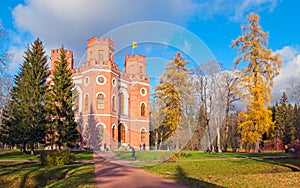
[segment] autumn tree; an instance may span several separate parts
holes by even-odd
[[[59,60],[55,62],[55,67],[53,72],[51,81],[49,83],[49,91],[47,97],[47,101],[46,106],[49,114],[50,120],[49,129],[50,143],[52,147],[54,143],[58,145],[60,150],[62,145],[70,146],[76,142],[79,138],[79,133],[77,129],[77,124],[75,121],[73,105],[74,97],[73,93],[75,86],[72,79],[72,73],[69,64],[68,60],[65,53],[64,47],[62,46]]]
[[[242,123],[238,126],[242,136],[242,142],[251,145],[255,144],[255,152],[259,152],[259,142],[261,141],[263,133],[268,133],[274,129],[274,123],[272,120],[272,112],[266,106],[270,104],[271,94],[274,77],[278,75],[281,65],[281,61],[278,54],[274,55],[271,50],[267,49],[268,37],[268,33],[263,31],[259,23],[259,16],[251,12],[246,19],[250,22],[248,26],[242,26],[242,35],[232,42],[232,47],[238,48],[239,54],[234,63],[235,67],[242,62],[248,63],[246,67],[241,70],[240,80],[242,87],[243,98],[247,105],[247,111],[239,113]]]
[[[192,100],[187,100],[191,98],[190,89],[189,75],[189,71],[186,67],[188,62],[184,60],[183,56],[178,52],[175,56],[173,61],[171,61],[166,64],[165,71],[160,78],[160,84],[155,87],[155,95],[156,103],[159,109],[160,115],[159,113],[160,118],[159,127],[156,128],[159,132],[162,141],[166,141],[168,139],[172,136],[174,136],[173,142],[178,142],[175,144],[178,148],[181,145],[180,140],[188,137],[187,135],[183,136],[182,134],[184,130],[189,129],[190,122],[188,122],[186,117],[190,111],[189,105]],[[182,125],[187,126],[186,129],[183,129]]]

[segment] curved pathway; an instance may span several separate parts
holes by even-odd
[[[120,160],[116,157],[110,152],[94,152],[95,176],[96,183],[99,188],[118,188],[122,187],[135,188],[151,188],[155,187],[164,188],[185,188],[186,186],[181,185],[171,180],[166,179],[146,172],[141,169],[136,168],[131,166],[128,162]]]

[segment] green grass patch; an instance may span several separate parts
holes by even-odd
[[[14,151],[0,150],[0,160],[39,160],[39,157],[40,151],[36,151],[36,155],[33,155],[33,156],[29,154],[24,155],[23,152],[19,151]]]
[[[76,160],[93,160],[93,152],[91,151],[73,151],[70,153],[75,154]]]
[[[136,151],[136,156],[137,160],[146,161],[157,161],[166,160],[176,152],[174,151]],[[131,154],[133,153],[130,151],[114,151],[114,154],[118,157],[123,160],[132,160]]]
[[[168,178],[172,179],[178,182],[186,185],[190,187],[287,187],[286,184],[290,187],[297,187],[299,184],[300,168],[298,159],[252,159],[247,157],[257,157],[257,155],[248,154],[234,155],[229,155],[225,153],[218,156],[214,154],[209,154],[201,153],[204,155],[193,154],[185,159],[181,158],[175,162],[169,163],[162,163],[143,167],[146,171]],[[216,160],[209,160],[208,157],[214,157]],[[259,156],[271,156],[268,154],[262,155]],[[241,158],[237,158],[238,155]]]
[[[78,163],[70,165],[60,166],[43,166],[38,163],[21,163],[11,162],[9,163],[0,163],[0,186],[3,187],[91,187],[93,188],[97,185],[93,182],[94,174],[94,165],[86,163]]]
[[[20,151],[1,150],[0,150],[0,160],[39,160],[40,158],[40,156],[41,150],[37,150],[35,151],[36,155],[32,156],[30,154],[22,155],[24,154]],[[89,151],[71,151],[72,154],[75,154],[76,160],[92,160],[93,158],[93,152]]]

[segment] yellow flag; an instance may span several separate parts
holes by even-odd
[[[133,41],[132,44],[132,48],[136,48],[137,46],[137,42]]]

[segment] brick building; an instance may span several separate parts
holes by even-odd
[[[69,61],[70,67],[73,71],[73,78],[77,95],[75,103],[76,117],[82,137],[81,142],[86,146],[96,149],[103,149],[111,146],[115,148],[121,146],[127,146],[129,145],[137,147],[144,143],[148,149],[149,143],[149,78],[146,74],[146,57],[139,55],[127,55],[125,58],[124,71],[119,70],[118,66],[114,61],[114,44],[112,40],[108,38],[103,38],[93,37],[87,41],[87,60],[78,68],[73,68],[73,55],[72,51],[66,50],[66,55]],[[51,63],[50,68],[53,70],[54,63],[60,55],[60,50],[51,50]]]

